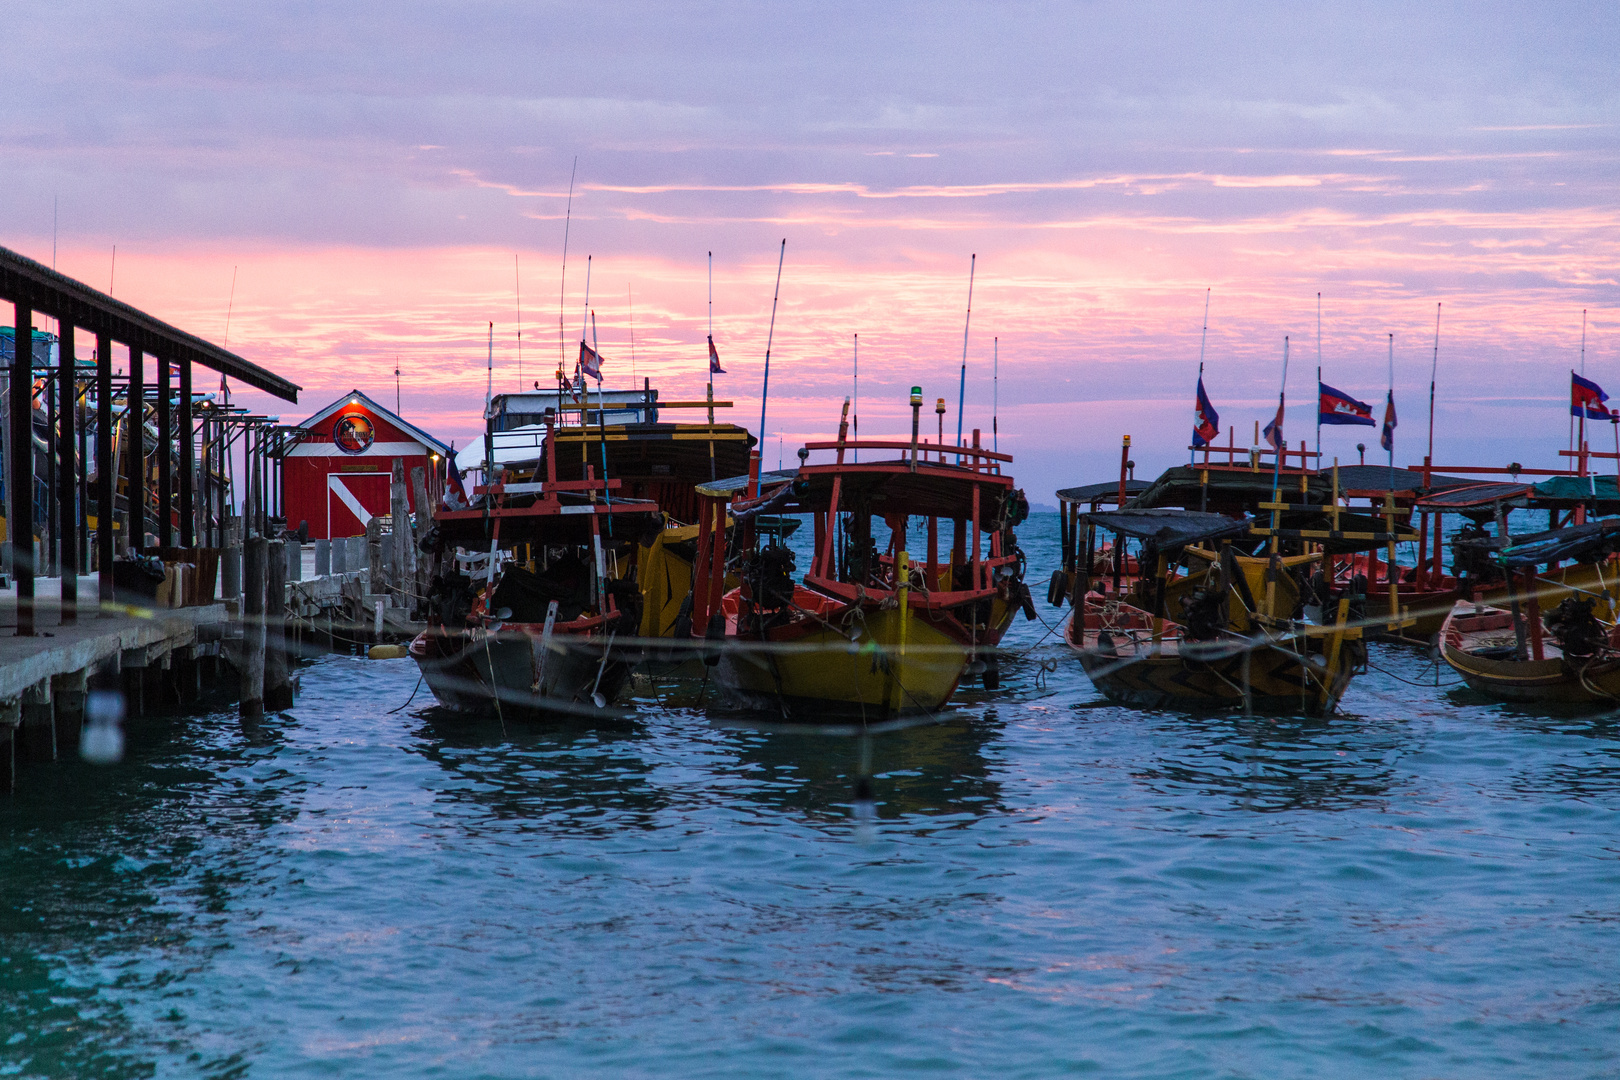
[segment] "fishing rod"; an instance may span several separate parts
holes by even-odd
[[[1437,302],[1436,321],[1431,370],[1431,377],[1429,411],[1428,449],[1426,460],[1426,465],[1432,463],[1433,450],[1434,423],[1438,353],[1438,347],[1440,331],[1441,304]]]
[[[1201,335],[1199,363],[1199,380],[1200,386],[1205,362],[1205,349],[1207,342],[1207,328],[1211,289],[1206,287],[1206,304]],[[1193,464],[1196,459],[1196,448],[1189,447],[1189,465]]]
[[[521,290],[519,255],[514,252],[514,278],[516,311],[517,371],[518,391],[523,391],[522,358]]]
[[[1315,440],[1318,463],[1321,459],[1321,416],[1320,399],[1322,379],[1322,342],[1321,325],[1322,295],[1320,290],[1317,294],[1316,344],[1317,358],[1318,406],[1316,412],[1316,435]]]
[[[562,270],[559,291],[559,372],[563,369],[566,359],[565,332],[565,304],[566,264],[569,235],[571,224],[571,203],[577,169],[577,156],[576,154],[571,171],[569,189],[565,215],[565,233],[562,254]]]
[[[963,412],[965,405],[965,374],[969,331],[971,319],[971,304],[976,262],[976,253],[970,256],[970,280],[967,305],[967,312],[964,327],[964,338],[959,389],[959,398],[957,444],[960,448],[962,444],[963,428]],[[958,465],[962,459],[958,454]]]
[[[768,400],[768,388],[770,357],[774,334],[774,322],[776,315],[783,261],[785,257],[785,237],[781,242],[778,271],[773,297],[772,312],[769,326],[762,385],[761,417],[758,440],[764,441],[765,433],[766,412]]]
[[[858,429],[858,333],[855,333],[854,340],[852,361],[853,365],[853,405],[854,441],[858,444],[859,440]],[[854,451],[854,461],[858,463],[858,445]]]
[[[998,427],[999,377],[999,337],[993,337],[993,394],[992,417],[992,452],[999,452]]]

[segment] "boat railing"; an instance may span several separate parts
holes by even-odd
[[[1236,446],[1233,433],[1236,429],[1228,427],[1229,440],[1227,445],[1190,445],[1186,448],[1197,457],[1201,452],[1202,460],[1191,462],[1196,467],[1210,469],[1233,469],[1259,472],[1277,466],[1278,450],[1267,444],[1260,443],[1257,430],[1254,446]],[[1285,443],[1281,450],[1280,470],[1286,473],[1311,471],[1310,459],[1320,459],[1320,453],[1308,449],[1307,441],[1301,440],[1298,450],[1290,449]],[[1290,466],[1290,459],[1297,459],[1297,464]],[[1211,460],[1216,457],[1223,457],[1221,461]]]
[[[901,450],[900,463],[909,465],[913,463],[958,468],[991,475],[1000,475],[1002,463],[1012,463],[1012,455],[989,450],[977,445],[942,444],[924,440],[919,441],[866,439],[862,440],[832,440],[805,443],[804,449],[808,452],[829,451],[840,453],[840,464],[853,464],[845,454],[867,450],[872,451]],[[867,464],[881,464],[870,460]]]

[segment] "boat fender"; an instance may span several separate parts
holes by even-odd
[[[1048,596],[1048,604],[1057,608],[1061,608],[1070,591],[1069,575],[1062,569],[1056,569],[1053,573],[1049,583]]]
[[[1037,613],[1029,586],[1020,580],[1015,584],[1018,601],[1023,611],[1027,621],[1034,621],[1037,617]]]
[[[378,644],[370,647],[368,654],[369,658],[375,660],[402,659],[408,657],[408,650],[405,645],[395,644]]]
[[[726,627],[726,619],[723,611],[715,611],[709,619],[705,634],[706,641],[718,644],[724,642]],[[716,666],[720,658],[720,651],[716,649],[710,649],[705,651],[703,659],[706,666]]]
[[[689,592],[682,600],[672,628],[672,636],[679,640],[689,639],[692,635],[692,623],[693,595]]]

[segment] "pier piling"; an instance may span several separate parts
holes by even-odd
[[[298,544],[277,541],[269,544],[266,581],[264,626],[265,634],[263,705],[267,711],[280,711],[292,707],[293,698],[285,640],[286,626],[285,601],[289,551],[297,550]]]
[[[264,708],[266,575],[268,552],[268,542],[261,536],[252,536],[244,544],[243,590],[241,601],[242,634],[240,671],[241,681],[239,712],[244,719],[262,718]]]

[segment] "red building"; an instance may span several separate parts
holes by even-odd
[[[286,455],[282,470],[283,502],[287,524],[294,529],[306,521],[310,538],[361,536],[370,517],[390,513],[390,484],[394,459],[403,459],[407,482],[414,467],[425,467],[431,499],[437,495],[436,478],[450,452],[449,447],[355,389],[301,424],[308,433]],[[411,493],[412,512],[417,509]]]

